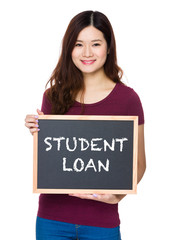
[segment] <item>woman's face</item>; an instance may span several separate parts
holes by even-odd
[[[102,69],[104,65],[107,58],[107,51],[108,53],[107,44],[102,32],[92,26],[89,26],[85,28],[79,33],[75,46],[72,52],[72,60],[75,65],[83,74],[92,73],[96,72]]]

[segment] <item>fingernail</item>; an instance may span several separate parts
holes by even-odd
[[[38,116],[35,116],[35,118],[38,118]]]
[[[98,195],[97,194],[93,194],[94,197],[98,197]]]
[[[34,120],[37,122],[38,124],[38,120]]]
[[[38,127],[40,126],[36,124],[35,126]]]
[[[36,129],[39,131],[40,131],[40,129]]]

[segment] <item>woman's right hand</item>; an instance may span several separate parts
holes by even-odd
[[[40,130],[37,128],[39,127],[38,122],[38,116],[36,115],[31,114],[33,115],[27,115],[25,119],[25,125],[29,130],[31,133],[32,134]],[[38,115],[44,115],[43,111],[42,113],[38,108],[37,111]]]

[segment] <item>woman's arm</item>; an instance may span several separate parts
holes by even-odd
[[[144,125],[142,124],[143,125],[139,125],[138,130],[138,173],[137,182],[139,183],[143,176],[146,168],[146,161],[145,152],[144,135]],[[126,195],[118,194],[70,194],[70,196],[78,197],[84,199],[89,199],[103,202],[111,204],[115,204],[121,201]]]
[[[145,151],[144,134],[144,125],[142,124],[143,125],[139,125],[138,130],[138,170],[137,183],[139,183],[143,176],[145,172],[146,168],[146,162]]]

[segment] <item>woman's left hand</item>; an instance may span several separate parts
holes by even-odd
[[[80,197],[78,198],[84,199],[88,199],[102,202],[110,204],[116,204],[120,202],[126,195],[118,194],[69,194],[69,196]]]

